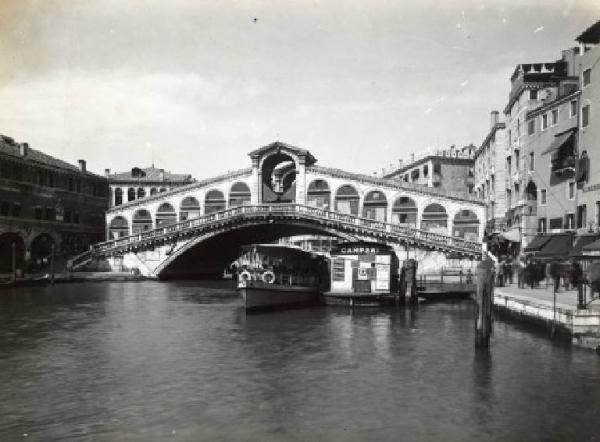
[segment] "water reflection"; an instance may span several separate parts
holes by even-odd
[[[185,440],[215,439],[278,440],[282,439],[395,440],[406,434],[413,440],[462,440],[507,439],[532,440],[565,435],[572,439],[590,438],[600,430],[593,405],[600,396],[600,359],[593,353],[577,351],[510,323],[496,322],[490,353],[474,351],[473,307],[469,302],[423,305],[417,310],[398,308],[368,310],[320,307],[245,315],[239,296],[226,285],[199,286],[189,282],[165,283],[123,283],[73,284],[2,293],[0,301],[0,399],[4,418],[0,419],[0,440],[21,440],[24,432],[36,440],[164,440],[176,436]]]

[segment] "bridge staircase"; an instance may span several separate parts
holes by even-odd
[[[425,248],[480,259],[482,251],[481,243],[432,232],[408,226],[378,221],[304,205],[300,204],[274,204],[270,205],[247,205],[236,207],[167,225],[140,233],[92,245],[88,251],[70,260],[72,270],[89,263],[94,258],[152,249],[156,246],[219,231],[223,231],[244,224],[258,224],[266,222],[300,223],[316,227],[322,227],[339,232],[347,236],[389,243],[407,244]]]

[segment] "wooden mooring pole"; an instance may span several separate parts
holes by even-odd
[[[495,274],[494,267],[494,263],[491,259],[487,259],[479,263],[477,270],[477,281],[476,302],[477,304],[475,322],[475,346],[478,348],[489,348],[489,341],[492,329],[493,313],[493,298]]]
[[[417,270],[417,262],[413,259],[408,259],[404,261],[401,271],[399,294],[399,303],[403,304],[407,303],[413,306],[418,304],[417,282],[416,278]]]

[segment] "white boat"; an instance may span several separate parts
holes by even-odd
[[[328,281],[328,272],[326,260],[322,256],[293,247],[270,244],[244,246],[242,256],[237,262],[238,266],[238,290],[244,300],[246,310],[300,305],[318,302],[324,283]]]

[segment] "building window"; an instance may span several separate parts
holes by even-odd
[[[550,219],[549,226],[551,230],[558,230],[562,229],[563,223],[563,219],[560,217],[556,218],[554,218]]]
[[[73,222],[73,223],[78,224],[79,222],[79,214],[78,212],[74,212],[72,216]]]
[[[588,68],[583,71],[582,77],[582,81],[583,87],[584,87],[590,84],[591,80],[591,68]]]
[[[437,174],[441,174],[441,164],[437,163],[433,165],[433,172]]]
[[[76,191],[77,193],[81,193],[81,180],[76,180]]]
[[[587,127],[589,123],[589,119],[590,105],[588,104],[582,107],[582,113],[581,117],[582,121],[582,127]]]
[[[0,215],[3,216],[9,216],[10,207],[10,203],[8,202],[1,202],[0,205]]]
[[[423,177],[427,177],[428,175],[428,165],[424,165],[423,168]]]
[[[545,189],[541,189],[540,192],[540,205],[546,205],[547,203],[547,190]]]
[[[66,223],[70,223],[71,221],[72,216],[71,211],[70,209],[65,209],[64,214],[64,222]]]
[[[538,98],[538,91],[536,90],[530,90],[529,93],[529,99],[532,100],[537,100]]]
[[[555,109],[551,111],[551,125],[554,126],[558,124],[558,109]]]
[[[518,171],[520,167],[520,153],[518,149],[515,149],[514,155],[515,157],[515,163],[514,161],[516,171]]]
[[[549,115],[546,114],[542,115],[542,119],[541,128],[542,131],[546,129],[547,129],[548,125],[548,116]]]
[[[45,219],[48,220],[53,221],[54,219],[54,212],[53,208],[46,207],[45,210]]]
[[[13,213],[12,211],[13,217],[20,217],[21,213],[21,204],[16,202],[14,203],[13,204]]]
[[[575,223],[575,218],[573,213],[570,213],[565,215],[565,227],[564,225],[565,230],[570,230],[574,229]]]
[[[538,221],[538,233],[546,233],[547,231],[547,219],[545,218],[539,218]]]
[[[41,220],[42,218],[42,208],[40,207],[35,207],[34,210],[34,216],[36,220]]]
[[[595,219],[596,223],[596,226],[600,226],[600,201],[596,201],[596,215]]]
[[[528,123],[528,135],[533,135],[535,132],[535,119],[531,119]]]
[[[585,227],[587,223],[587,207],[584,203],[584,205],[579,205],[577,208],[577,228],[585,228]]]
[[[535,169],[535,161],[534,152],[532,152],[529,154],[530,158],[530,171],[534,171]]]
[[[68,190],[70,191],[74,191],[74,182],[73,178],[68,178]]]
[[[574,100],[570,102],[570,117],[573,117],[577,115],[578,105],[577,100]]]
[[[575,197],[575,183],[573,182],[569,182],[568,185],[568,199],[573,200]]]

